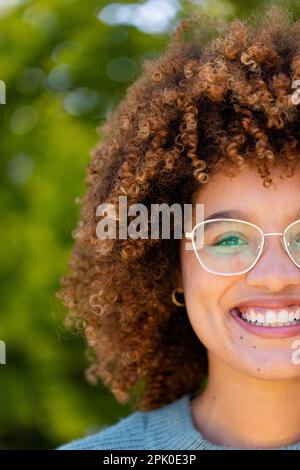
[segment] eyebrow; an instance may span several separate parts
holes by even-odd
[[[238,210],[231,209],[231,210],[218,211],[204,218],[204,222],[206,220],[222,218],[230,218],[244,220],[250,222],[255,223],[253,216],[246,216],[248,215],[243,212]],[[297,212],[296,217],[300,217],[300,207]]]
[[[241,211],[237,210],[227,210],[223,211],[219,211],[212,214],[205,218],[204,221],[207,220],[218,218],[232,218],[249,221],[249,222],[253,220],[252,217],[247,216],[246,214]]]

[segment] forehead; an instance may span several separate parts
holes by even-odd
[[[203,185],[194,195],[193,202],[203,204],[204,218],[210,218],[217,213],[222,212],[224,217],[238,218],[254,222],[263,219],[267,217],[276,219],[280,217],[292,218],[299,214],[300,202],[300,168],[296,167],[293,177],[281,177],[283,170],[278,168],[271,169],[271,176],[274,184],[266,188],[263,185],[263,180],[258,172],[257,168],[245,168],[235,175],[231,177],[221,173],[213,174],[207,184]]]

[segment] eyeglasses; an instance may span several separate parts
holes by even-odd
[[[229,276],[241,274],[247,272],[256,264],[263,252],[265,245],[265,237],[273,235],[280,235],[282,245],[295,265],[300,268],[300,220],[297,220],[286,227],[285,232],[276,232],[264,233],[261,228],[254,224],[242,220],[222,218],[217,218],[200,222],[194,226],[192,232],[185,232],[186,238],[191,239],[196,256],[203,268],[214,274]]]

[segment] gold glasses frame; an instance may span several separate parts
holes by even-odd
[[[265,233],[259,226],[250,222],[238,219],[228,218],[216,218],[204,220],[198,223],[194,226],[191,232],[185,232],[185,238],[192,240],[193,248],[199,262],[204,269],[209,272],[215,274],[225,276],[231,276],[243,274],[249,271],[253,268],[260,258],[266,246],[265,242],[265,238],[268,236],[277,235],[281,236],[281,243],[290,258],[297,267],[300,268],[300,264],[297,263],[293,258],[289,250],[289,244],[286,238],[286,235],[293,225],[300,223],[300,219],[297,220],[288,225],[283,232],[269,232]],[[215,221],[230,221],[241,222],[245,224],[249,225],[257,229],[261,235],[261,239],[260,248],[258,253],[253,263],[247,269],[233,273],[221,273],[217,271],[211,269],[205,266],[199,255],[198,250],[196,246],[196,242],[195,238],[196,230],[201,226]]]

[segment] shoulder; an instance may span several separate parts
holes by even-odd
[[[145,431],[145,413],[138,411],[124,418],[123,418],[113,425],[106,427],[98,432],[87,436],[83,438],[72,441],[57,448],[57,450],[118,450],[143,449],[144,442],[143,439]]]
[[[189,405],[190,394],[188,394],[173,402],[158,408],[148,411],[137,411],[126,417],[121,419],[116,423],[103,429],[96,433],[60,446],[57,450],[126,450],[169,449],[180,448],[182,439],[187,440],[187,432],[191,433],[192,425],[190,416]]]

